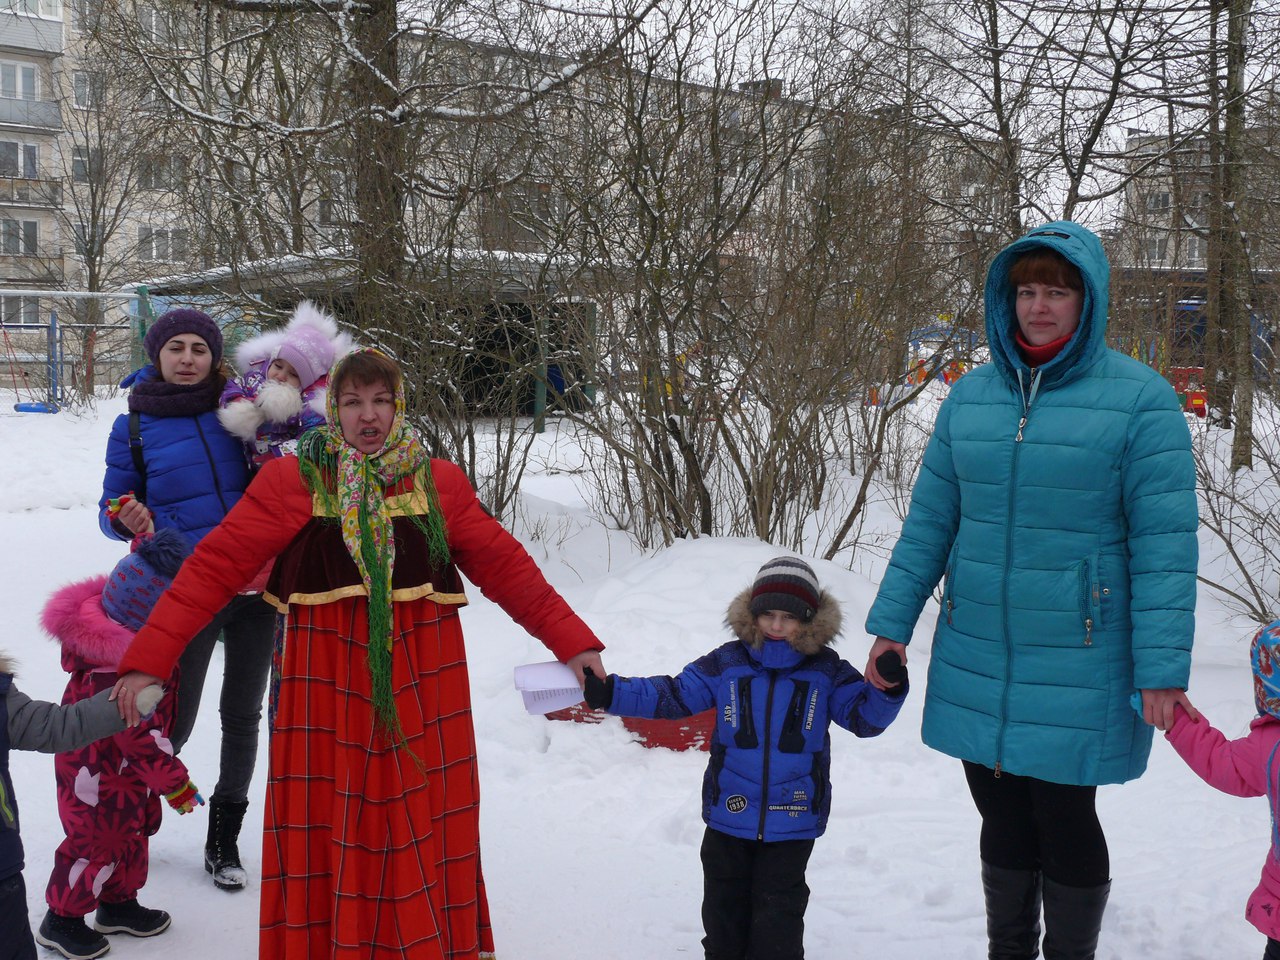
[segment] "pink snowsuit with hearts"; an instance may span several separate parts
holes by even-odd
[[[175,755],[168,738],[175,711],[176,669],[153,715],[140,724],[78,750],[56,754],[55,767],[59,813],[66,836],[58,848],[46,892],[48,907],[61,916],[83,916],[95,911],[100,901],[116,903],[134,899],[148,877],[149,837],[158,831],[162,814],[161,797],[188,783],[188,769]],[[62,646],[62,665],[71,675],[61,703],[78,702],[114,685],[117,679],[116,666],[133,637],[133,631],[106,616],[101,601],[106,575],[62,588],[51,598],[42,615],[43,626]]]

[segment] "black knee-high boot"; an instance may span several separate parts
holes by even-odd
[[[1044,953],[1045,960],[1094,960],[1104,913],[1109,894],[1110,882],[1092,887],[1074,887],[1062,885],[1045,876],[1043,883],[1043,900],[1045,924]]]
[[[248,801],[225,801],[214,798],[210,802],[209,827],[204,856],[205,870],[212,874],[215,885],[221,889],[230,890],[243,889],[247,884],[247,874],[242,865],[238,849],[238,838],[248,805]]]
[[[1001,868],[983,861],[982,866],[982,879],[985,899],[989,947],[988,960],[1035,960],[1039,955],[1041,895],[1041,875],[1039,871]]]

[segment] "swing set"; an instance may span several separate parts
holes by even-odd
[[[25,413],[56,413],[66,401],[66,385],[64,375],[64,340],[66,327],[59,322],[57,311],[50,309],[47,321],[0,322],[0,339],[10,387],[19,401],[13,404],[14,411]],[[0,296],[60,300],[93,300],[109,302],[137,302],[138,306],[131,322],[135,328],[131,337],[131,364],[136,366],[141,342],[141,333],[154,317],[147,286],[139,286],[132,292],[78,291],[55,290],[46,288],[22,289],[0,288]],[[43,358],[29,352],[21,355],[11,333],[31,333],[44,331],[45,353]],[[32,361],[42,359],[47,375],[47,384],[42,391],[32,385],[27,367]],[[0,373],[0,387],[4,386],[4,377]],[[36,396],[41,392],[45,395],[41,399]]]

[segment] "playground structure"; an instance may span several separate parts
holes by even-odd
[[[142,330],[154,315],[146,286],[132,291],[67,291],[46,289],[2,289],[4,297],[29,298],[39,301],[98,301],[109,303],[138,304],[126,322],[88,324],[63,321],[55,307],[42,314],[37,307],[29,319],[25,310],[22,321],[0,323],[0,364],[0,387],[8,385],[19,399],[12,405],[16,412],[55,413],[67,402],[70,390],[77,381],[77,364],[99,362],[93,353],[98,352],[109,359],[112,351],[95,350],[99,337],[114,338],[113,349],[121,355],[113,366],[131,369],[139,362],[138,349]],[[89,338],[88,360],[68,351],[68,339],[78,333]]]

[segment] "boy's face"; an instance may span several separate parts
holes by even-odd
[[[282,358],[276,358],[270,364],[267,371],[267,379],[277,382],[286,383],[297,389],[301,389],[300,378],[292,364]]]
[[[802,626],[802,621],[792,613],[779,610],[769,610],[756,617],[756,627],[769,638],[791,641]]]

